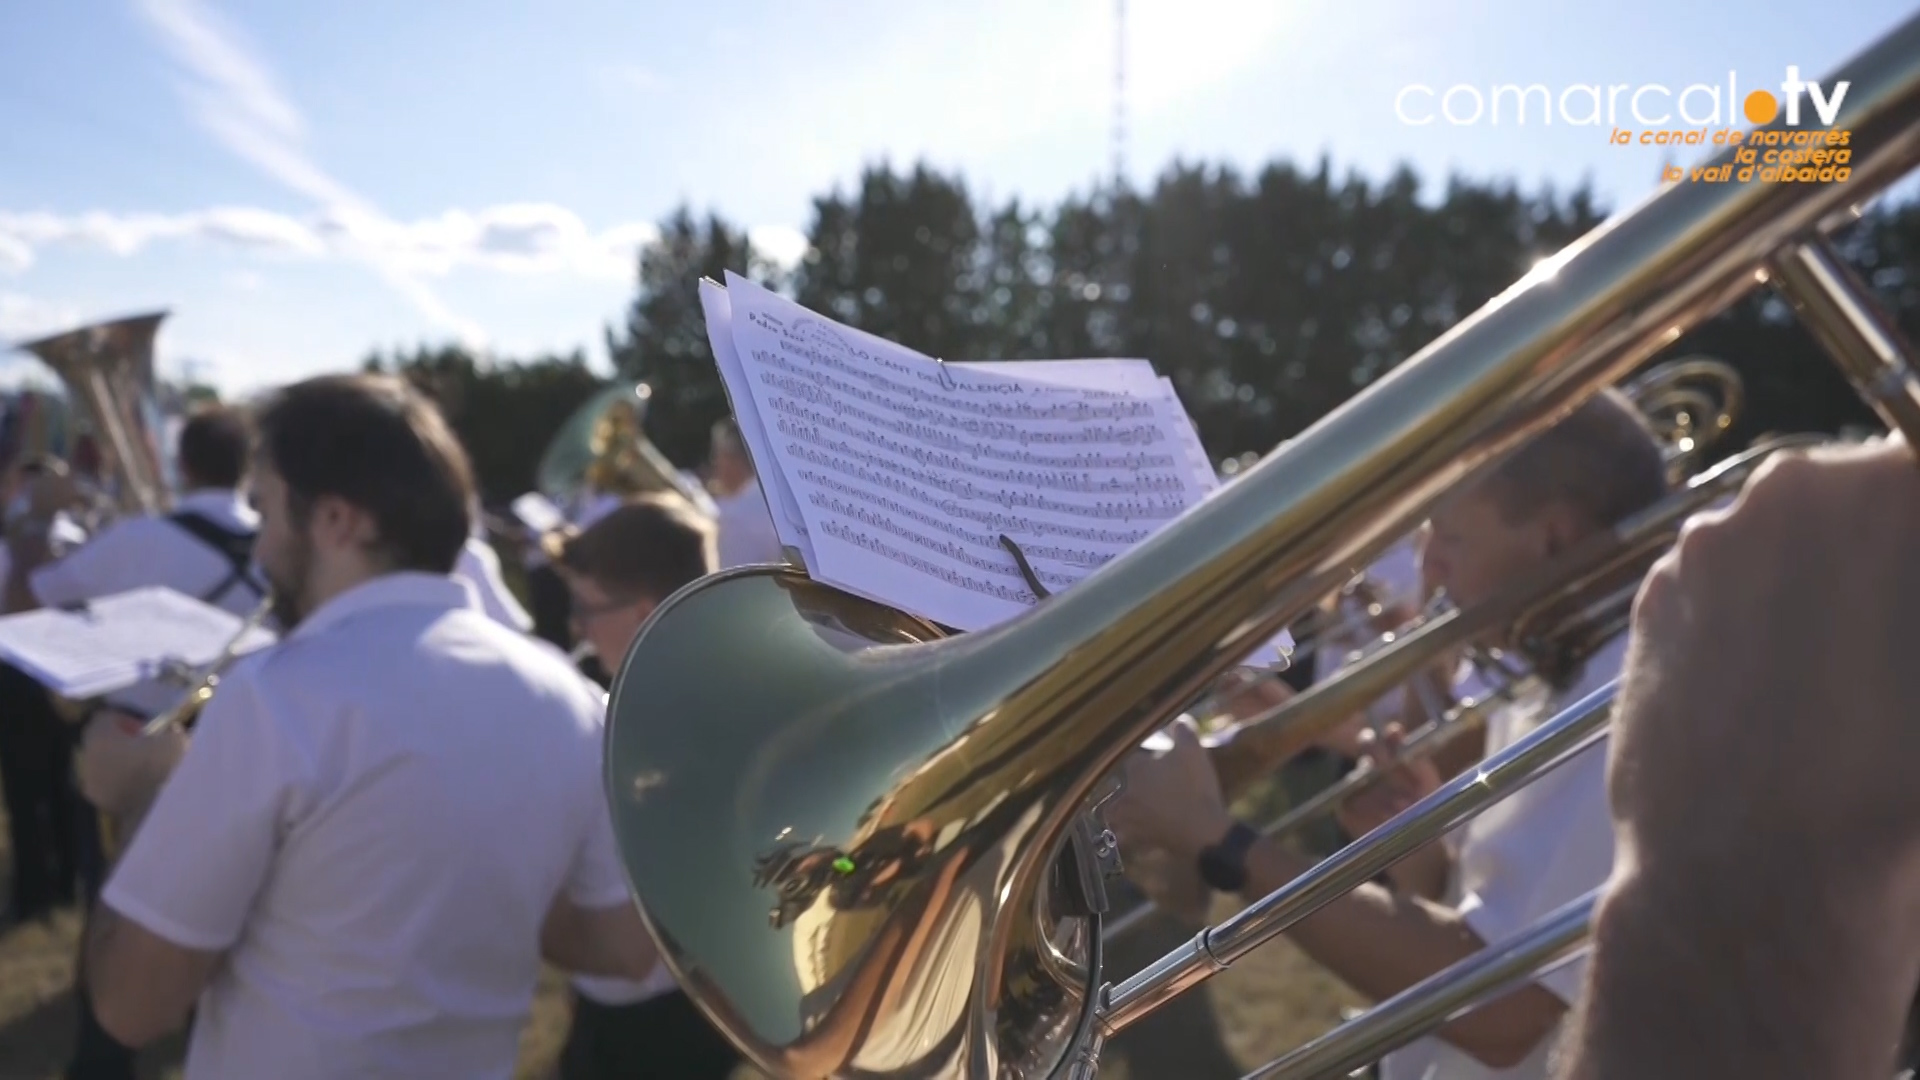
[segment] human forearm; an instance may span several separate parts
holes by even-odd
[[[1338,898],[1295,926],[1288,935],[1296,946],[1356,990],[1378,1001],[1387,999],[1483,949],[1484,943],[1456,912],[1420,897],[1398,894],[1370,883]],[[1438,1031],[1438,1036],[1493,1068],[1509,1067],[1524,1059],[1565,1012],[1562,1003],[1547,990],[1530,985],[1486,1005]],[[1246,894],[1251,897],[1277,889],[1312,867],[1308,861],[1272,843],[1263,841],[1250,855]]]
[[[638,980],[645,978],[658,963],[658,951],[636,908],[631,903],[609,908],[582,908],[563,898],[550,912],[541,932],[541,956],[551,965],[576,974],[617,977]]]
[[[1389,997],[1478,949],[1481,943],[1472,931],[1446,910],[1369,884],[1333,901],[1296,926],[1290,934],[1297,945],[1359,991],[1378,1000]],[[1279,889],[1312,868],[1312,862],[1270,841],[1257,844],[1248,859],[1248,879],[1243,894],[1252,899]]]
[[[1396,889],[1408,894],[1437,902],[1443,899],[1452,867],[1452,857],[1444,841],[1435,841],[1407,856],[1387,872]]]
[[[1897,1044],[1920,973],[1909,905],[1873,899],[1909,895],[1902,890],[1861,889],[1842,884],[1847,878],[1808,867],[1779,879],[1773,888],[1733,891],[1714,882],[1744,879],[1733,874],[1625,874],[1608,892],[1596,912],[1588,983],[1559,1073],[1563,1080],[1663,1079],[1714,1080],[1759,1076],[1868,1077],[1892,1075]]]

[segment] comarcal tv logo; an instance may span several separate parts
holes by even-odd
[[[1668,164],[1662,178],[1668,182],[1844,183],[1850,176],[1850,131],[1835,127],[1850,84],[1844,80],[1825,83],[1801,79],[1797,66],[1788,66],[1776,92],[1763,88],[1740,94],[1738,74],[1730,71],[1724,84],[1693,83],[1676,91],[1662,84],[1572,84],[1555,93],[1543,84],[1478,86],[1459,84],[1442,90],[1417,84],[1401,88],[1394,101],[1398,120],[1413,127],[1442,123],[1458,126],[1564,126],[1606,128],[1610,145],[1660,147],[1707,145],[1733,148],[1731,161],[1686,170]],[[1750,131],[1735,126],[1743,120],[1754,126]]]

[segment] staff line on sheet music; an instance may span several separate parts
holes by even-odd
[[[1033,596],[1024,586],[1014,589],[952,570],[934,563],[929,560],[898,549],[858,529],[833,521],[823,523],[822,530],[826,535],[850,544],[899,564],[944,581],[958,588],[1029,607],[1036,602]],[[1018,579],[1017,571],[1008,568],[1005,573]]]
[[[925,550],[982,571],[1023,579],[1004,552],[997,544],[991,549],[995,557],[987,558],[970,551],[966,546],[916,531],[896,520],[841,500],[817,493],[809,496],[809,501],[822,510],[908,541]],[[1043,582],[1063,587],[1078,582],[1084,574],[1069,575],[1051,569],[1037,571]]]
[[[800,460],[870,483],[887,483],[877,473],[848,464],[844,458],[856,459],[873,469],[884,470],[965,499],[974,499],[997,503],[1010,510],[1016,507],[1103,520],[1133,521],[1137,520],[1166,521],[1177,517],[1186,510],[1183,503],[1170,499],[1129,499],[1088,505],[1063,501],[1032,493],[978,486],[964,479],[944,480],[940,476],[887,460],[847,444],[810,440],[783,420],[777,425],[781,433],[795,439],[786,450]]]
[[[953,523],[843,484],[824,485],[838,489],[839,496],[820,493],[809,493],[809,503],[819,509],[843,514],[848,504],[841,501],[842,497],[872,504],[877,510],[893,516],[890,520],[906,519],[980,549],[992,551],[1002,549],[1001,534],[990,535],[975,533]],[[1042,558],[1084,569],[1096,569],[1112,559],[1116,553],[1045,545],[1033,545],[1022,550],[1030,558]],[[863,509],[858,516],[865,522],[869,512]]]
[[[982,544],[991,544],[1000,532],[1013,532],[1028,536],[1051,535],[1091,543],[1129,547],[1151,536],[1151,530],[1137,529],[1123,531],[1085,526],[1068,525],[961,505],[954,500],[935,497],[918,487],[892,478],[881,478],[877,483],[923,505],[939,510],[943,518],[909,507],[878,493],[860,488],[813,470],[803,469],[796,475],[805,482],[872,503],[887,511],[912,517],[969,538],[981,538]],[[974,521],[995,532],[985,534],[969,532],[963,525],[953,524],[953,518]],[[1031,550],[1044,552],[1056,549],[1040,546]]]
[[[975,464],[946,453],[934,452],[894,440],[878,432],[854,426],[776,397],[772,402],[775,411],[811,426],[810,436],[816,436],[821,429],[830,430],[921,465],[955,473],[963,473],[988,481],[1080,494],[1139,494],[1181,492],[1187,486],[1180,476],[1170,473],[1137,472],[1130,475],[1096,478],[1089,472],[1022,470],[998,470]]]
[[[874,415],[816,387],[806,386],[786,378],[764,376],[763,383],[812,404],[825,405],[838,416],[851,416],[874,427],[892,431],[899,435],[944,448],[940,451],[922,449],[902,451],[924,456],[939,453],[963,454],[974,459],[985,458],[1055,469],[1117,469],[1131,471],[1174,468],[1176,463],[1175,455],[1132,452],[1119,454],[1089,453],[1050,455],[1002,448],[988,441],[964,439],[929,424],[908,420],[890,420]],[[827,422],[801,406],[792,405],[783,397],[771,397],[774,409],[815,417],[816,422]]]
[[[835,379],[825,373],[791,364],[785,354],[792,349],[783,342],[781,353],[752,348],[748,354],[763,367],[781,371],[839,394],[860,397],[895,408],[904,400],[987,417],[1000,421],[1054,421],[1123,420],[1153,416],[1153,404],[1134,395],[1060,387],[1037,387],[1007,380],[1005,385],[1025,392],[1024,400],[971,400],[948,391],[936,393],[852,367],[844,362],[824,355],[806,357],[858,381],[851,383]],[[1034,397],[1053,399],[1047,404],[1035,404]],[[976,386],[967,388],[979,393],[984,388]],[[1096,397],[1105,399],[1097,402],[1087,399]]]

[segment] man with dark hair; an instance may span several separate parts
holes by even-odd
[[[1388,883],[1369,884],[1329,904],[1292,930],[1291,941],[1355,989],[1383,1001],[1603,884],[1613,868],[1613,831],[1607,801],[1605,748],[1596,744],[1478,817],[1464,829],[1395,865]],[[1464,608],[1481,603],[1510,578],[1539,567],[1589,536],[1658,501],[1668,490],[1660,444],[1632,404],[1614,391],[1597,396],[1435,508],[1421,535],[1421,569],[1426,589],[1443,589]],[[1189,728],[1177,727],[1172,751],[1158,757],[1137,756],[1128,769],[1126,790],[1109,806],[1109,818],[1123,839],[1193,860],[1214,890],[1262,897],[1309,869],[1312,863],[1231,818],[1207,755]],[[1380,1063],[1382,1080],[1545,1080],[1555,1035],[1585,976],[1577,963],[1566,965],[1462,1017]],[[1620,634],[1551,686],[1544,702],[1521,701],[1494,715],[1488,722],[1483,753],[1495,754],[1620,674],[1628,639]],[[1432,762],[1393,764],[1389,756],[1399,731],[1389,728],[1379,764],[1392,769],[1381,784],[1348,804],[1341,821],[1354,836],[1369,831],[1435,789],[1441,780]]]
[[[141,587],[164,585],[241,615],[258,607],[266,591],[250,568],[258,518],[241,493],[248,467],[250,434],[244,414],[235,409],[215,407],[198,412],[187,421],[181,432],[175,460],[182,490],[171,515],[122,518],[66,556],[33,570],[30,581],[33,597],[44,606],[58,606],[101,598]]]
[[[487,618],[450,575],[469,530],[472,483],[468,460],[438,411],[415,390],[390,377],[362,375],[315,378],[284,389],[260,411],[253,483],[262,521],[258,555],[286,634],[276,646],[244,657],[227,672],[165,784],[115,810],[138,824],[103,893],[85,945],[85,974],[101,1024],[128,1046],[152,1042],[195,1013],[185,1077],[268,1076],[290,1080],[433,1076],[508,1078],[543,959],[565,970],[645,978],[658,957],[627,891],[601,783],[602,696],[549,648]]]
[[[715,538],[711,524],[677,497],[647,496],[627,502],[570,540],[561,551],[557,567],[571,594],[575,634],[592,645],[607,671],[616,670],[642,625],[659,604],[681,588],[715,570]],[[740,1062],[739,1055],[677,987],[663,963],[642,981],[576,976],[572,1025],[560,1062],[560,1080],[609,1080],[632,1076],[670,1076],[684,1080],[724,1080]]]

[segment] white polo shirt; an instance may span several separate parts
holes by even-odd
[[[761,484],[754,478],[737,491],[716,500],[718,569],[724,570],[745,565],[784,563],[785,557]]]
[[[234,566],[223,554],[161,515],[122,518],[55,561],[38,568],[29,576],[29,585],[39,603],[51,607],[98,599],[142,587],[165,586],[191,597],[202,598],[232,578]],[[175,511],[195,513],[220,528],[235,532],[257,532],[260,518],[237,491],[227,489],[206,489],[185,494],[176,501]],[[154,678],[108,695],[108,703],[140,715],[156,715],[180,701],[188,691],[176,681]],[[265,596],[254,587],[266,582],[257,564],[249,564],[250,582],[235,582],[211,603],[243,618],[254,613]]]
[[[278,645],[237,663],[207,706],[191,744],[103,891],[103,902],[172,942],[226,954],[199,1003],[184,1074],[190,1079],[399,1080],[509,1078],[540,970],[539,930],[561,890],[583,907],[605,908],[630,902],[601,782],[603,695],[552,651],[474,611],[461,584],[444,575],[399,572],[362,584],[322,605]]]
[[[1488,945],[1513,937],[1547,915],[1604,884],[1613,867],[1614,831],[1606,790],[1607,741],[1603,738],[1514,794],[1494,804],[1460,830],[1450,899],[1469,927]],[[1522,1064],[1507,1070],[1493,1070],[1432,1035],[1386,1057],[1381,1064],[1381,1080],[1547,1080],[1550,1058],[1563,1023],[1542,1040]],[[1571,687],[1548,697],[1543,708],[1509,707],[1489,719],[1486,753],[1498,753],[1621,674],[1629,637],[1621,633],[1591,657]],[[1586,963],[1584,956],[1543,975],[1537,982],[1571,1007],[1582,992]]]
[[[534,620],[509,589],[504,580],[498,555],[484,537],[472,536],[466,541],[455,567],[454,576],[469,588],[475,604],[487,615],[504,625],[523,633],[531,632]]]
[[[28,583],[38,601],[50,607],[108,596],[143,587],[166,586],[193,597],[200,598],[229,579],[233,567],[225,556],[162,516],[141,516],[120,519],[59,559],[33,571]],[[257,531],[260,519],[238,492],[231,490],[204,490],[187,493],[177,500],[176,511],[195,513],[230,531]],[[240,583],[215,600],[215,605],[245,617],[261,603],[261,594]],[[262,580],[255,566],[254,580]]]

